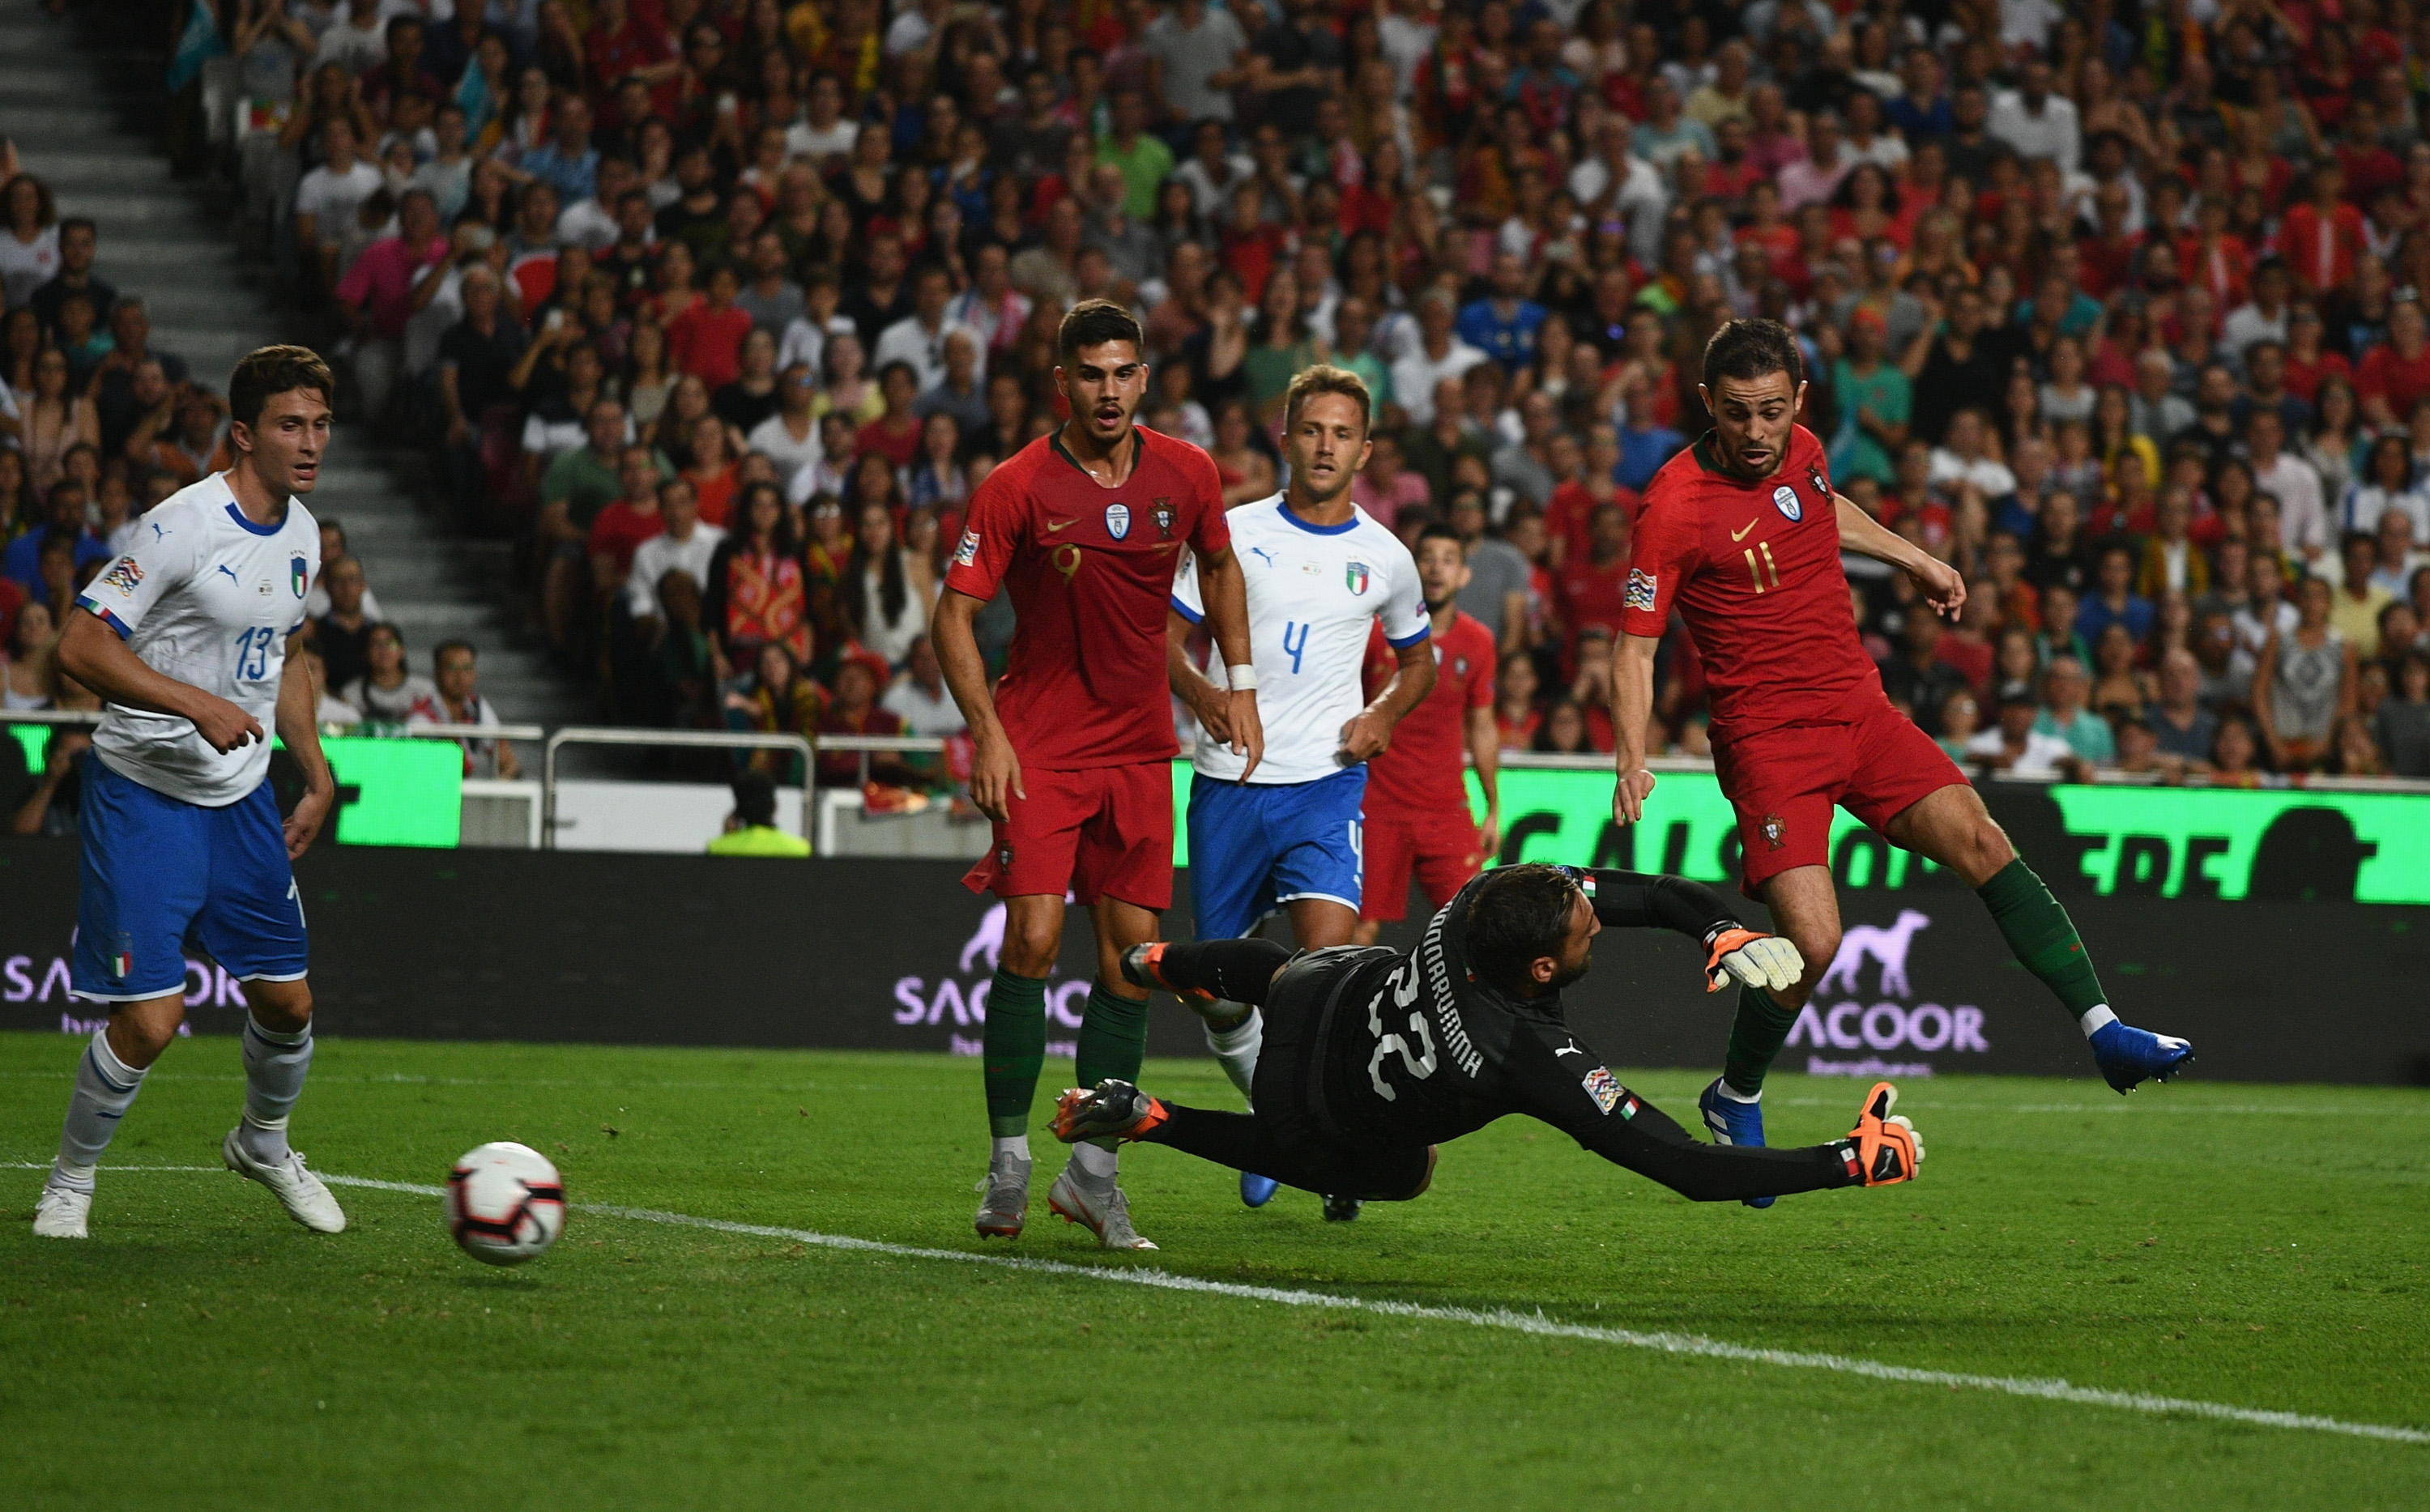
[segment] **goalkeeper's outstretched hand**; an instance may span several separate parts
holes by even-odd
[[[1925,1153],[1920,1137],[1907,1118],[1891,1114],[1898,1095],[1892,1083],[1879,1082],[1870,1089],[1856,1125],[1839,1145],[1851,1175],[1865,1187],[1887,1185],[1914,1179]]]
[[[1743,986],[1784,992],[1799,981],[1806,964],[1794,945],[1783,938],[1742,928],[1724,929],[1709,941],[1706,970],[1708,991],[1720,991],[1734,981]]]

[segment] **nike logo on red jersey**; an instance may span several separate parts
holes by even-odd
[[[1049,520],[1044,524],[1045,531],[1049,534],[1054,534],[1073,524],[1076,521],[1068,520]]]
[[[1730,534],[1730,538],[1733,543],[1739,541],[1760,523],[1759,517],[1755,520],[1751,520],[1745,526]]]

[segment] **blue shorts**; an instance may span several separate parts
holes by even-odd
[[[184,993],[187,980],[185,946],[190,934],[228,974],[241,980],[293,981],[307,975],[307,931],[274,793],[268,781],[233,805],[210,808],[169,797],[116,772],[95,756],[84,762],[82,781],[80,892],[71,980],[75,996],[103,1002],[136,1002]]]
[[[1307,783],[1264,786],[1194,776],[1188,811],[1190,884],[1198,939],[1240,939],[1283,905],[1299,898],[1326,898],[1356,911],[1361,899],[1363,864],[1362,805],[1367,773],[1363,765]]]

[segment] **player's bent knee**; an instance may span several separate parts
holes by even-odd
[[[1051,929],[1041,924],[1025,924],[1017,928],[1008,927],[1001,960],[1004,967],[1014,974],[1026,977],[1043,977],[1050,973],[1059,955],[1061,940],[1059,929]]]
[[[1972,879],[1977,887],[2015,860],[2018,854],[2003,827],[1986,812],[1979,816],[1972,838],[1977,868],[1980,872],[1979,880]]]
[[[250,1011],[255,1020],[265,1028],[275,1032],[293,1033],[309,1024],[313,1006],[312,995],[307,982],[301,979],[290,982],[252,981],[243,984]]]
[[[183,1004],[178,998],[116,1005],[109,1018],[108,1039],[112,1053],[132,1070],[147,1069],[170,1046],[183,1019]]]
[[[1800,993],[1809,990],[1828,970],[1838,953],[1841,940],[1841,931],[1836,927],[1824,929],[1791,930],[1789,937],[1804,961],[1804,970],[1794,990]]]

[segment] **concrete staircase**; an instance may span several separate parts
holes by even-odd
[[[0,0],[0,133],[13,139],[25,167],[53,186],[61,214],[89,215],[98,224],[100,276],[148,302],[156,346],[185,358],[196,380],[223,392],[235,361],[261,343],[310,338],[297,313],[278,300],[267,266],[241,255],[225,189],[174,179],[159,143],[163,61],[158,36],[130,37],[115,7],[96,7],[90,21],[52,20],[31,0]],[[509,722],[557,724],[588,720],[591,703],[579,685],[555,672],[523,627],[525,615],[512,588],[508,544],[454,539],[424,501],[434,494],[419,457],[376,447],[341,428],[309,505],[317,518],[341,520],[388,618],[403,628],[418,672],[437,641],[460,636],[481,652],[481,689]]]

